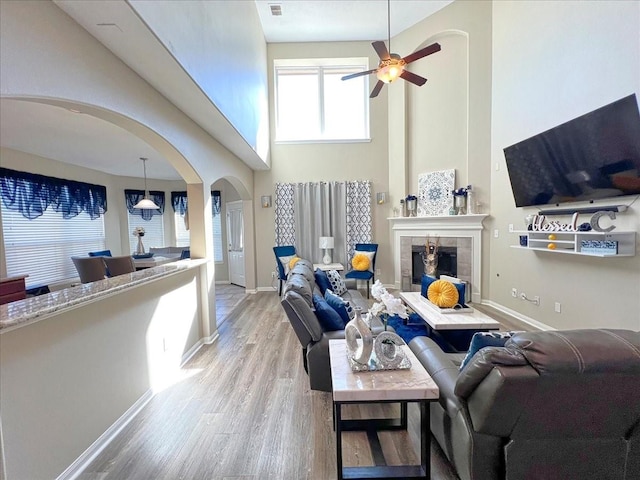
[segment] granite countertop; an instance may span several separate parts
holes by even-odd
[[[177,273],[204,264],[207,260],[183,260],[180,261],[134,272],[91,283],[83,284],[47,294],[5,304],[0,306],[0,334],[41,320],[51,314],[105,297],[141,284]]]

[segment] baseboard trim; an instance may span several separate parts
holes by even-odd
[[[276,292],[278,291],[276,287],[272,287],[271,286],[267,287],[258,287],[256,290],[256,292]]]
[[[483,300],[479,303],[489,306],[522,322],[538,330],[548,331],[549,330],[557,330],[552,327],[520,313],[516,311],[495,302],[488,300]]]
[[[218,285],[226,285],[230,284],[230,281],[228,280],[221,280],[219,281],[215,281],[215,284]]]
[[[139,399],[91,445],[63,472],[58,476],[56,480],[74,480],[78,478],[95,458],[109,445],[122,429],[128,425],[155,395],[154,391],[150,389]],[[183,355],[181,359],[181,368],[196,354],[203,345],[215,342],[220,337],[217,330],[211,336],[202,338],[187,351]]]
[[[57,478],[57,480],[75,480],[100,453],[110,444],[120,431],[124,429],[137,415],[151,399],[154,395],[152,391],[148,390],[113,424],[95,441],[63,472]]]

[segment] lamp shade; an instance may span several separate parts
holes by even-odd
[[[334,238],[332,237],[320,237],[319,240],[319,248],[324,249],[333,249],[334,247]]]
[[[159,209],[159,207],[150,199],[145,197],[137,203],[134,207],[136,209]]]

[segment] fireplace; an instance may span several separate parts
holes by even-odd
[[[466,282],[473,302],[482,302],[481,281],[482,276],[481,264],[483,220],[488,216],[484,214],[472,214],[468,215],[460,215],[425,217],[394,217],[388,219],[391,225],[394,263],[394,280],[395,288],[406,291],[420,291],[420,279],[425,268],[421,258],[415,254],[414,250],[418,252],[423,251],[427,240],[433,243],[437,237],[440,251],[449,255],[439,260],[439,267],[450,271],[437,273],[454,276]]]
[[[439,278],[440,275],[448,275],[453,277],[457,277],[457,246],[447,247],[439,247],[437,253],[438,262],[437,263],[436,277]],[[424,263],[422,257],[426,250],[426,245],[412,245],[412,284],[417,285],[421,285],[422,276],[425,272]]]

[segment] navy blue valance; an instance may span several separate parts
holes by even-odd
[[[187,210],[187,191],[171,191],[171,201],[174,212],[178,213],[183,216]]]
[[[162,191],[149,191],[149,198],[160,208],[156,209],[137,209],[133,207],[145,197],[145,190],[139,190],[125,189],[126,208],[131,215],[139,216],[146,221],[150,221],[154,215],[163,215],[165,206],[165,193]]]
[[[72,218],[85,211],[92,219],[96,219],[107,211],[107,202],[106,187],[87,183],[12,170],[0,167],[0,193],[4,205],[7,209],[20,211],[25,218],[34,219],[42,215],[46,209],[50,207],[56,212],[61,213],[64,219]]]
[[[171,191],[171,201],[174,211],[182,215],[186,213],[188,205],[187,192],[185,191]],[[219,215],[221,211],[221,192],[218,190],[211,190],[212,202],[212,210],[214,215]]]

